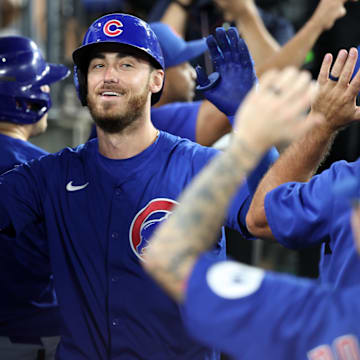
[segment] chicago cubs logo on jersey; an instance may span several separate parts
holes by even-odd
[[[129,232],[129,237],[130,245],[133,251],[138,258],[142,260],[142,256],[141,254],[142,250],[147,244],[152,235],[155,228],[171,214],[171,211],[174,206],[179,203],[174,200],[164,198],[152,199],[143,209],[142,209],[136,214],[131,224]]]
[[[120,28],[124,27],[120,20],[112,19],[105,23],[104,28],[103,26],[103,31],[105,35],[111,37],[115,37],[121,34],[124,31]]]

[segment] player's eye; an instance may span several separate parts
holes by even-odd
[[[95,63],[91,63],[89,69],[92,70],[100,69],[104,67],[104,64],[103,63],[99,63],[93,62]]]
[[[133,65],[129,63],[122,63],[121,66],[123,68],[129,68],[133,67]]]

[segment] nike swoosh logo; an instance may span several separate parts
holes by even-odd
[[[83,189],[87,187],[89,183],[88,182],[82,185],[72,185],[73,181],[70,181],[66,186],[66,190],[70,192],[77,191]]]

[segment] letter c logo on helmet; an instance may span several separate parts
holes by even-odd
[[[105,23],[104,28],[103,26],[103,31],[105,35],[111,37],[115,37],[121,34],[124,31],[121,29],[123,26],[123,25],[119,20],[113,19]]]

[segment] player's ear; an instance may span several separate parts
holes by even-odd
[[[153,69],[150,75],[150,81],[149,86],[150,84],[150,90],[152,93],[156,93],[160,91],[162,89],[164,78],[164,71],[161,69]]]

